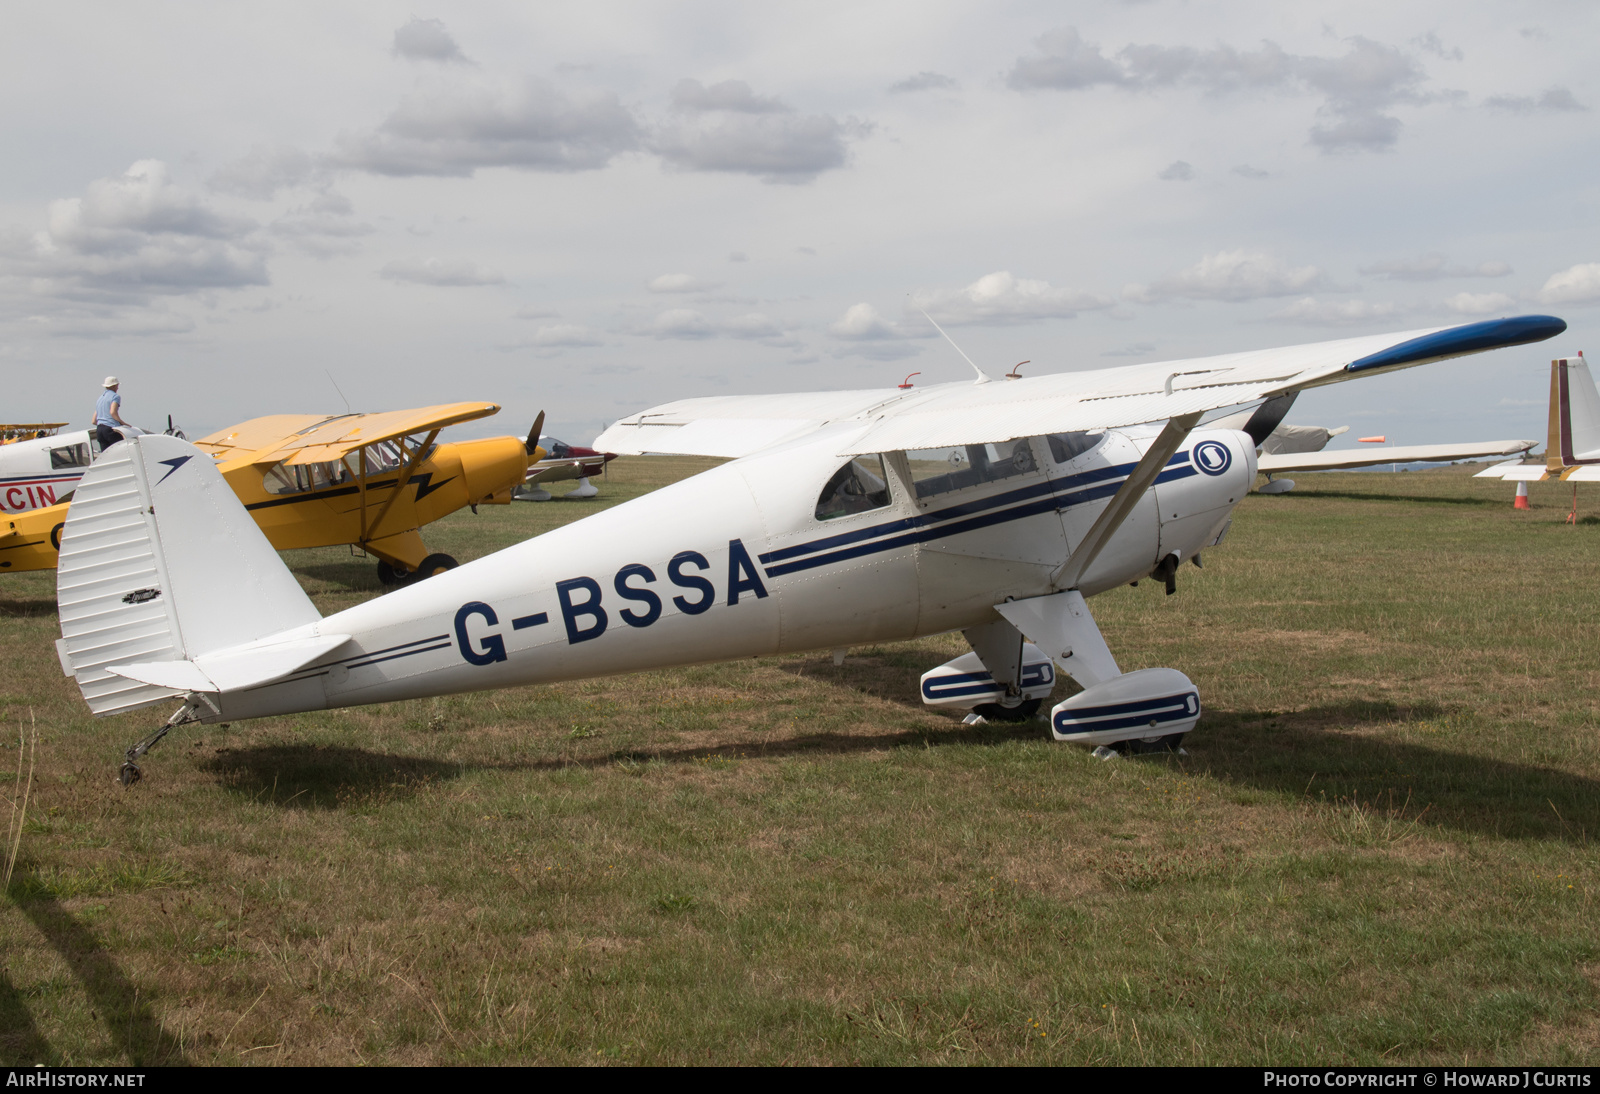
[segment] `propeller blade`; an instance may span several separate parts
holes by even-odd
[[[525,444],[526,451],[530,456],[535,453],[542,430],[545,418],[545,412],[541,410],[535,419]]]

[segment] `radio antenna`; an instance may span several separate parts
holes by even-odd
[[[993,378],[987,374],[971,360],[954,340],[931,317],[922,307],[912,300],[912,306],[927,319],[930,324],[947,340],[961,357],[974,369],[978,377],[976,383],[985,383],[992,382]]]
[[[353,413],[347,399],[337,383],[333,378],[330,370],[325,369],[325,373],[336,390],[340,395],[346,406],[347,414]]]

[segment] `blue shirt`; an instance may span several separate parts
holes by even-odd
[[[97,400],[95,418],[95,425],[115,426],[119,423],[110,416],[113,407],[120,407],[120,395],[114,390],[107,388],[102,393]]]

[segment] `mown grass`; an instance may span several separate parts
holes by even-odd
[[[1207,711],[1186,756],[1104,762],[1046,740],[1043,726],[965,728],[916,701],[916,676],[964,648],[951,636],[853,650],[842,667],[821,653],[182,731],[162,743],[131,793],[112,782],[120,753],[154,718],[89,719],[49,646],[57,632],[50,579],[16,574],[0,590],[0,628],[10,663],[0,707],[14,749],[31,712],[39,727],[38,769],[16,876],[0,911],[0,1060],[12,1063],[933,1063],[1588,1062],[1600,1055],[1600,941],[1594,929],[1600,778],[1596,694],[1600,641],[1592,582],[1600,527],[1565,525],[1566,490],[1535,483],[1532,512],[1513,512],[1508,486],[1446,471],[1306,476],[1292,495],[1246,499],[1225,545],[1182,573],[1177,597],[1147,581],[1092,603],[1123,668],[1173,664],[1198,682]],[[704,461],[617,462],[601,499],[464,512],[426,531],[430,546],[467,559],[706,465]],[[378,593],[370,564],[333,551],[287,555],[324,612]],[[0,772],[10,798],[16,753],[3,751]]]

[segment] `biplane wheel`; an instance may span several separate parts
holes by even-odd
[[[996,703],[982,704],[974,708],[975,713],[992,722],[1000,722],[1019,723],[1027,721],[1035,716],[1041,705],[1041,699],[1027,699],[1013,707],[1006,707]]]
[[[376,565],[378,579],[384,587],[396,587],[405,583],[410,577],[409,573],[396,567],[385,561],[381,560]]]
[[[420,581],[457,567],[459,563],[451,555],[440,553],[427,556],[419,566],[416,572],[408,578],[412,581]]]

